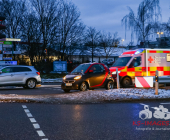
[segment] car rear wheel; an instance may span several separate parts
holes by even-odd
[[[106,89],[109,90],[114,88],[114,82],[112,81],[108,81],[107,86],[106,84]]]
[[[86,83],[84,82],[82,82],[80,86],[80,91],[86,91],[88,87]]]
[[[32,89],[34,89],[36,86],[36,80],[34,79],[29,79],[26,84],[27,88]]]
[[[68,93],[69,91],[70,93],[70,89],[64,89],[64,92]]]
[[[129,77],[125,77],[124,79],[123,77],[122,85],[125,89],[126,88],[130,87],[131,83],[131,79]]]

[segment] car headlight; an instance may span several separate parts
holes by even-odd
[[[112,72],[112,75],[115,75],[116,74],[116,70],[115,72]],[[119,74],[121,71],[118,71]]]
[[[66,76],[62,78],[64,79],[62,80],[66,80]]]
[[[73,79],[77,80],[81,78],[83,76],[77,76]]]

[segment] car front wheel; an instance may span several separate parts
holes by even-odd
[[[80,91],[86,91],[87,89],[88,88],[86,83],[84,82],[82,82],[80,86]]]
[[[34,89],[36,86],[36,80],[32,79],[29,79],[26,84],[27,88],[32,89]]]
[[[113,81],[109,81],[106,86],[106,89],[109,90],[114,88],[114,82]]]
[[[131,86],[131,79],[129,77],[125,77],[122,82],[122,86],[125,88],[127,88]]]

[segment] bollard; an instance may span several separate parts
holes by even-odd
[[[155,95],[158,95],[158,89],[159,85],[158,76],[158,70],[156,70],[155,81]]]
[[[116,68],[117,80],[117,89],[121,88],[120,87],[119,81],[119,77],[118,68]]]

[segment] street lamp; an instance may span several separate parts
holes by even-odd
[[[123,45],[124,39],[120,40],[122,41],[122,47]]]
[[[164,32],[157,32],[158,35],[159,33],[159,39],[160,37],[163,33]]]

